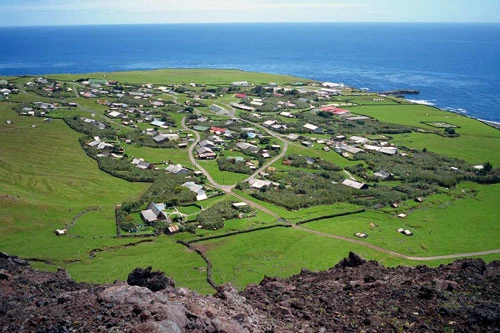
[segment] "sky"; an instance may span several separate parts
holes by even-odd
[[[0,0],[0,26],[74,25],[127,24],[188,23],[274,22],[477,22],[500,23],[500,0]]]

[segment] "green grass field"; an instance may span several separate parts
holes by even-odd
[[[430,151],[447,156],[463,159],[474,164],[481,164],[489,160],[496,167],[500,166],[500,131],[484,124],[479,121],[457,114],[452,113],[421,105],[400,105],[396,106],[367,106],[352,108],[353,112],[373,117],[381,121],[402,124],[407,124],[419,127],[425,130],[431,131],[436,129],[420,122],[446,122],[460,127],[455,130],[461,135],[458,137],[444,137],[433,134],[415,133],[399,135],[394,135],[393,142],[397,145],[418,149],[426,148]]]
[[[51,270],[64,266],[77,281],[106,282],[125,279],[129,272],[139,266],[162,270],[175,279],[178,285],[192,288],[202,293],[212,293],[206,281],[206,265],[198,255],[175,242],[276,224],[276,218],[260,211],[250,218],[227,220],[221,230],[198,230],[196,235],[185,233],[148,239],[117,238],[114,211],[116,205],[140,196],[151,184],[127,182],[99,171],[97,163],[86,155],[78,141],[83,134],[72,131],[60,118],[46,123],[42,118],[18,116],[12,109],[13,103],[0,101],[0,251],[47,262],[32,262],[36,268]],[[417,256],[431,256],[491,250],[500,248],[497,206],[500,185],[483,185],[464,183],[455,188],[426,198],[423,203],[403,202],[397,209],[388,208],[308,223],[302,227],[315,231],[354,238],[354,232],[365,232],[370,236],[363,241],[403,254]],[[229,281],[242,288],[249,283],[257,283],[266,275],[288,276],[299,272],[303,267],[313,270],[322,270],[333,266],[352,250],[369,259],[376,259],[387,265],[438,265],[452,260],[420,262],[400,259],[363,246],[291,228],[275,228],[198,243],[213,263],[215,282],[220,283]],[[398,105],[392,100],[385,103],[373,102],[373,96],[348,96],[361,106],[350,108],[352,112],[367,115],[383,121],[416,126],[427,131],[439,130],[421,122],[445,122],[458,126],[459,137],[449,138],[430,133],[417,133],[394,135],[391,142],[411,148],[422,149],[480,164],[489,161],[496,167],[500,166],[500,132],[473,119],[419,105]],[[292,77],[232,70],[172,69],[141,72],[96,73],[81,75],[50,75],[59,80],[74,80],[84,77],[113,79],[121,82],[166,84],[195,82],[210,85],[217,85],[244,80],[257,84],[275,82],[280,84],[305,80]],[[261,205],[292,223],[320,216],[356,211],[361,207],[350,204],[319,206],[293,211],[256,200],[236,189],[234,192]],[[165,149],[141,147],[132,144],[125,146],[127,154],[157,163],[168,160],[192,168],[186,149]],[[320,144],[308,149],[299,143],[290,143],[286,155],[297,154],[325,159],[341,167],[354,165],[360,162],[346,160],[336,153],[322,151]],[[197,161],[219,184],[231,185],[243,181],[248,175],[220,171],[216,161]],[[92,112],[101,119],[106,108],[95,103],[95,99],[67,98],[90,110],[57,111],[56,118],[73,114],[89,116]],[[88,208],[97,208],[81,216],[63,237],[56,237],[53,230],[64,228],[80,213]],[[51,101],[29,93],[12,96],[11,102]],[[226,194],[199,203],[204,209],[222,200],[240,201],[236,197]],[[415,236],[407,237],[395,232],[400,227],[413,231]],[[298,170],[283,164],[281,159],[274,164],[278,170]],[[216,102],[224,104],[236,99],[230,94]],[[184,207],[180,210],[195,215],[199,208]],[[185,114],[172,114],[178,126]],[[482,256],[486,260],[500,259],[500,254]],[[404,220],[396,218],[399,213],[409,214]],[[225,152],[226,156],[242,156],[236,152]],[[29,79],[23,78],[13,80],[22,83]],[[90,257],[91,250],[97,250],[94,258]],[[13,120],[13,125],[6,124],[6,120]]]
[[[292,83],[299,81],[305,82],[309,81],[296,77],[244,71],[230,69],[224,70],[202,69],[160,69],[158,70],[125,72],[103,73],[77,74],[71,75],[67,74],[51,75],[47,75],[48,78],[65,81],[77,80],[81,78],[92,78],[99,79],[116,80],[123,83],[134,83],[141,84],[145,82],[155,84],[188,84],[192,82],[199,84],[209,84],[213,85],[230,83],[234,81],[241,81],[245,80],[255,84],[274,82],[279,84]]]

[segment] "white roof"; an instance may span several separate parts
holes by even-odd
[[[365,186],[365,183],[363,183],[353,180],[349,179],[345,179],[342,183],[342,184],[353,188],[360,189],[364,186]]]
[[[318,126],[311,124],[308,123],[303,126],[305,128],[313,131],[317,129],[318,127]]]
[[[362,137],[356,136],[352,136],[349,138],[352,142],[353,141],[357,143],[366,143],[370,140],[369,139]]]
[[[141,214],[146,221],[149,222],[153,222],[157,220],[158,218],[156,214],[150,209],[149,210],[145,210],[141,211]]]
[[[396,154],[398,150],[396,147],[383,147],[378,151],[385,154],[392,155]]]
[[[252,188],[258,189],[262,188],[266,186],[270,186],[271,185],[271,181],[265,180],[255,179],[251,179],[250,181],[249,179],[249,184],[250,184]]]
[[[116,118],[122,115],[121,113],[116,111],[113,111],[108,114],[110,116],[108,117]]]

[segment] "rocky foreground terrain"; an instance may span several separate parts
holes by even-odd
[[[266,277],[259,285],[250,285],[241,293],[228,284],[220,286],[214,296],[203,296],[184,288],[176,288],[173,281],[159,272],[152,272],[150,268],[136,270],[129,275],[128,282],[100,285],[74,282],[64,270],[53,273],[35,271],[22,259],[0,253],[0,330],[7,332],[340,332],[388,332],[392,331],[415,332],[435,331],[460,332],[500,332],[500,260],[489,264],[477,259],[458,260],[451,264],[433,268],[423,266],[386,268],[373,261],[366,261],[353,253],[330,270],[317,273],[304,270],[299,274],[286,279]]]

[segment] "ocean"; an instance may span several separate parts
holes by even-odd
[[[0,27],[0,75],[38,75],[56,73],[77,73],[140,70],[163,68],[227,68],[292,75],[322,81],[341,82],[347,85],[378,91],[413,89],[421,91],[419,95],[406,96],[412,100],[481,119],[500,122],[500,24],[399,23],[253,23],[249,24],[189,24],[27,27]]]

